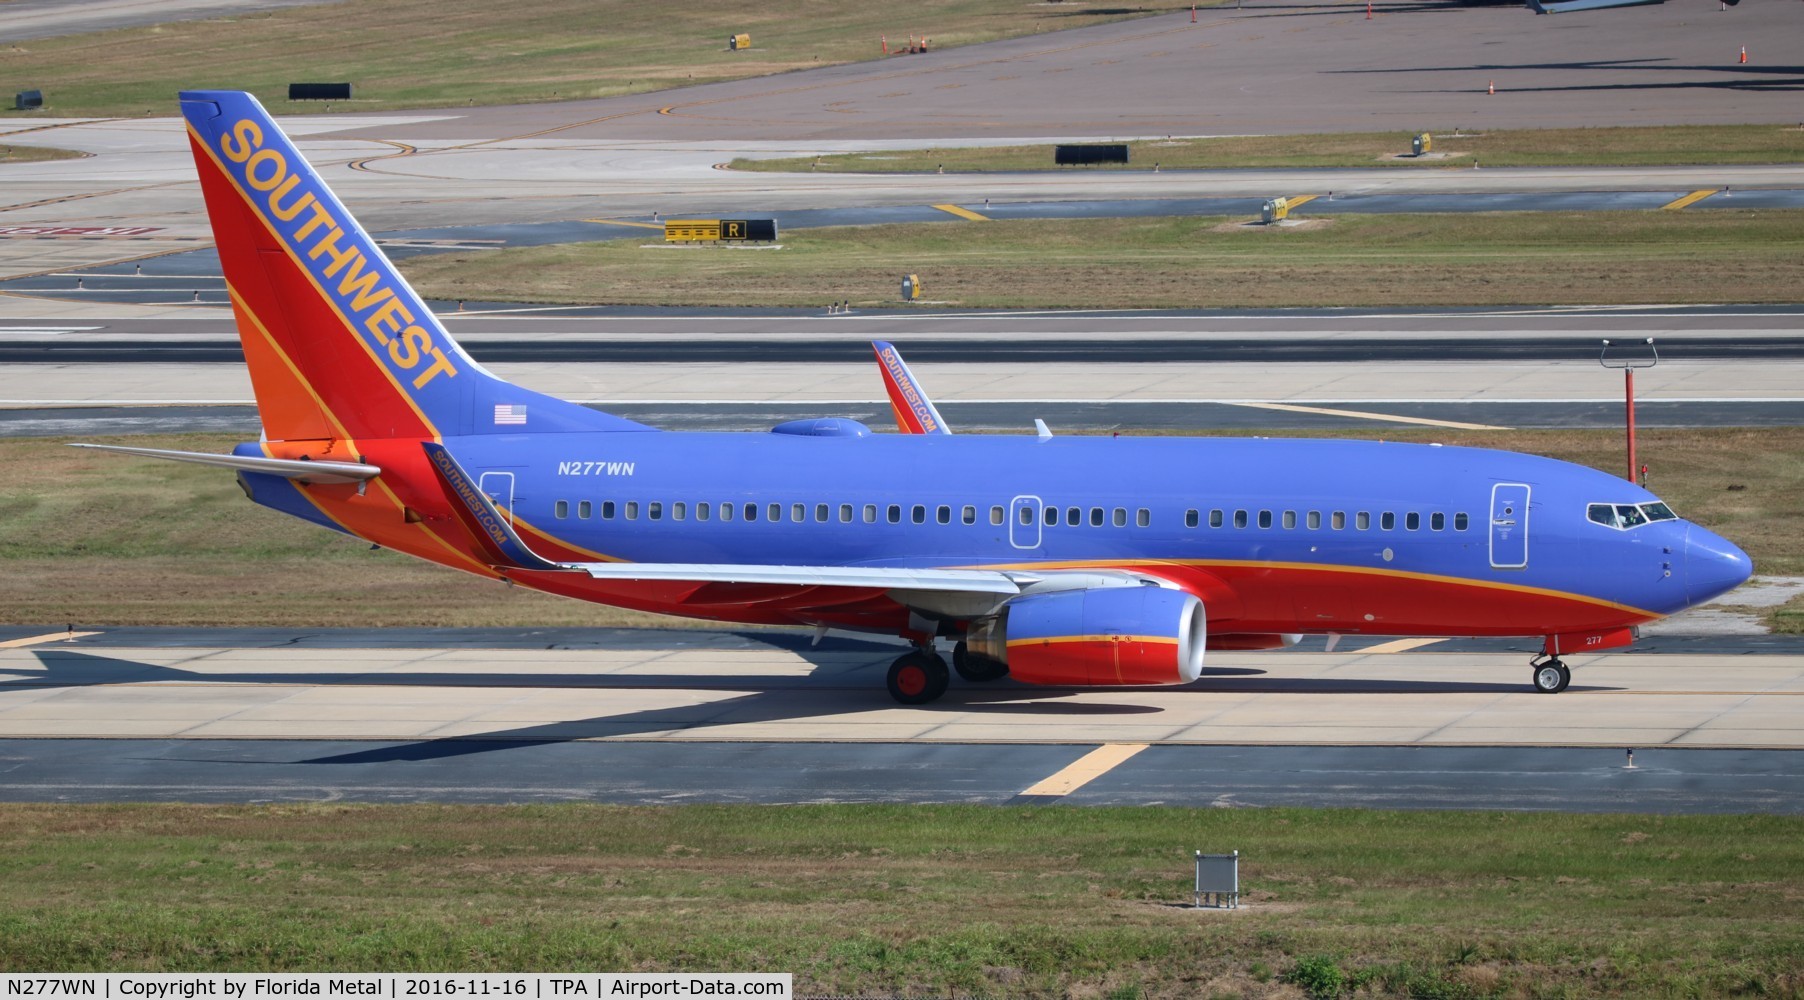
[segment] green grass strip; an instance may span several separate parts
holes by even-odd
[[[1248,218],[1170,217],[927,223],[799,230],[784,234],[781,250],[746,251],[712,246],[665,248],[656,232],[617,241],[417,256],[401,266],[424,294],[450,299],[575,303],[767,305],[806,306],[847,299],[860,306],[896,304],[902,275],[918,273],[926,300],[958,307],[1185,308],[1354,306],[1390,307],[1648,303],[1793,302],[1804,285],[1804,210],[1508,213],[1313,216],[1306,203],[1286,228],[1251,225]]]
[[[735,158],[733,169],[767,172],[946,173],[972,172],[1189,169],[1277,169],[1377,167],[1431,169],[1520,166],[1614,166],[1780,164],[1804,162],[1804,129],[1796,125],[1725,125],[1502,130],[1478,133],[1432,128],[1431,150],[1423,157],[1412,156],[1412,133],[1390,132],[1163,139],[1131,142],[1129,163],[1079,167],[1056,167],[1052,145],[1039,145],[885,151],[780,159]]]
[[[1804,883],[1804,820],[1794,817],[1713,817],[1272,809],[904,807],[883,805],[642,808],[594,806],[100,806],[0,805],[1,965],[5,970],[403,970],[792,971],[802,992],[1016,997],[1135,995],[1145,1000],[1266,994],[1282,978],[1307,987],[1336,979],[1390,996],[1503,997],[1795,996],[1804,976],[1804,926],[1796,918]],[[1234,914],[1187,911],[1191,850],[1240,850],[1247,907]]]

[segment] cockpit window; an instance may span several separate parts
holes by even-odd
[[[1662,501],[1641,504],[1624,504],[1594,503],[1587,506],[1587,518],[1592,522],[1621,530],[1628,530],[1654,521],[1677,520],[1677,515]]]

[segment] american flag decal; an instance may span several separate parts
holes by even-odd
[[[527,407],[523,404],[495,404],[493,421],[495,425],[525,425],[527,421]]]

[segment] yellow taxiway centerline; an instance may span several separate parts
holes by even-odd
[[[579,220],[588,223],[635,227],[659,230],[666,228],[661,224],[654,224],[620,220],[591,218]]]
[[[1686,195],[1676,199],[1662,206],[1662,210],[1679,210],[1696,203],[1716,193],[1718,189],[1713,188],[1694,191]]]
[[[1146,743],[1121,743],[1101,746],[1056,773],[1021,792],[1022,796],[1065,796],[1118,766],[1147,748]]]
[[[1504,430],[1509,428],[1500,426],[1431,419],[1363,411],[1314,407],[1268,402],[1235,401],[1225,404],[1230,405],[1281,411],[1335,416],[1466,430]]]
[[[988,217],[953,204],[935,204],[934,208],[968,220],[977,221],[991,221]]]
[[[1356,652],[1371,654],[1383,654],[1398,653],[1445,641],[1443,638],[1418,638],[1399,639],[1358,650]]]
[[[77,638],[99,634],[93,631],[64,631],[3,641],[0,641],[0,649],[11,648],[21,648],[58,640]]]

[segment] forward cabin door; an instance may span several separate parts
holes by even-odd
[[[1530,488],[1527,484],[1499,483],[1493,486],[1490,515],[1490,566],[1495,569],[1525,569],[1528,564],[1528,545]]]

